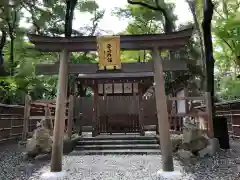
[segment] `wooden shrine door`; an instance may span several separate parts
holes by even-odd
[[[139,100],[138,96],[101,96],[103,97],[99,97],[99,105],[100,109],[99,110],[98,131],[100,133],[134,133],[139,132],[141,131],[141,127],[139,121]]]

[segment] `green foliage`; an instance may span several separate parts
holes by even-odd
[[[78,4],[77,9],[81,12],[86,12],[93,13],[99,8],[98,4],[94,1],[93,0],[91,1],[86,0],[84,1],[80,1]]]
[[[132,34],[144,34],[159,33],[163,33],[164,31],[163,26],[164,28],[164,18],[162,14],[158,11],[154,11],[142,6],[132,5],[128,5],[124,8],[119,8],[115,10],[114,14],[118,16],[120,18],[131,19],[131,21],[127,27],[125,32],[123,33]],[[162,6],[166,9],[170,19],[173,23],[174,24],[177,19],[176,15],[173,12],[175,5],[174,3],[166,3],[163,1],[159,1],[161,6]],[[151,1],[143,1],[150,4],[154,2],[150,0]]]
[[[217,97],[218,95],[219,99],[226,100],[231,100],[240,99],[240,90],[239,92],[240,86],[240,79],[232,78],[234,77],[224,76],[226,77],[222,77],[219,83],[220,87],[219,86],[219,91],[217,93]]]
[[[37,33],[52,36],[64,36],[65,34],[67,0],[16,0],[14,4],[9,4],[9,0],[0,0],[0,38],[4,41],[4,31],[6,34],[6,41],[0,45],[1,49],[4,54],[4,68],[0,67],[7,72],[14,70],[14,75],[0,78],[0,103],[22,103],[26,93],[30,94],[33,99],[51,99],[56,97],[57,87],[57,76],[40,76],[35,74],[35,65],[41,63],[56,63],[59,59],[59,53],[44,53],[34,50],[34,47],[28,43],[26,36],[26,32]],[[215,75],[219,82],[220,86],[216,88],[216,92],[220,99],[234,99],[239,97],[240,80],[235,78],[239,73],[240,57],[240,16],[239,12],[240,4],[239,0],[222,0],[213,2],[216,6],[213,21],[212,29],[214,36],[214,54],[216,62],[216,68],[220,73]],[[165,19],[163,15],[160,11],[155,11],[142,6],[129,4],[126,7],[117,9],[112,13],[122,19],[131,19],[125,31],[119,34],[142,34],[163,33],[165,30]],[[72,29],[72,36],[93,35],[97,35],[101,33],[97,26],[104,15],[104,11],[99,9],[98,4],[93,0],[83,0],[78,2],[73,13],[87,12],[92,15],[91,24],[79,29]],[[196,66],[197,62],[201,59],[201,44],[199,41],[198,35],[194,34],[186,49],[177,52],[179,59],[185,60],[190,66],[189,73],[197,77],[202,73],[200,67]],[[151,60],[151,55],[149,51],[121,51],[121,58],[122,62],[145,62]],[[97,53],[87,52],[85,53],[72,53],[72,63],[98,63]],[[175,3],[168,3],[170,1],[158,0],[158,4],[165,9],[170,20],[173,25],[172,30],[176,30],[175,23],[177,18],[174,12]],[[200,28],[203,17],[203,1],[199,0],[193,1],[187,0],[188,4],[194,2],[194,9],[197,22]],[[170,87],[170,83],[173,79],[173,73],[165,73],[166,87]],[[79,94],[84,95],[91,95],[91,91],[85,87],[79,87]],[[31,28],[26,28],[20,27],[20,21],[25,20],[33,25]],[[155,0],[138,0],[140,1],[156,7]],[[191,23],[178,27],[178,29],[185,28],[194,24]],[[223,76],[224,72],[229,72],[232,76]],[[168,51],[167,56],[176,54]],[[70,81],[75,78],[71,75]]]
[[[145,7],[137,5],[127,5],[126,7],[122,8],[118,8],[114,11],[114,15],[115,15],[121,19],[129,19],[131,20],[123,34],[147,34],[164,33],[164,24],[165,24],[163,15],[158,11],[155,11]],[[123,51],[125,52],[121,52],[121,58],[122,62],[145,62],[151,59],[151,56],[149,51]],[[171,21],[172,21],[173,25],[177,19],[176,15],[173,12],[175,5],[174,3],[166,3],[163,1],[159,1],[159,4],[166,9]],[[146,0],[142,2],[146,3],[154,6],[154,1],[150,0]]]
[[[35,74],[35,65],[41,63],[56,63],[59,59],[59,53],[44,53],[34,50],[33,46],[27,42],[26,32],[40,33],[52,36],[60,36],[64,35],[66,0],[56,0],[44,1],[36,0],[32,1],[22,0],[13,7],[9,6],[8,2],[4,3],[1,0],[0,7],[0,31],[6,31],[8,37],[11,36],[8,25],[8,21],[12,23],[12,17],[10,12],[15,8],[19,9],[18,13],[16,26],[14,26],[14,34],[15,38],[13,43],[14,47],[12,52],[10,46],[11,42],[7,40],[3,45],[4,59],[10,59],[13,52],[14,61],[12,65],[10,61],[4,61],[4,68],[1,66],[1,70],[9,71],[10,67],[14,66],[14,76],[0,77],[0,103],[8,103],[15,104],[24,103],[24,98],[27,93],[31,95],[33,100],[38,99],[52,99],[56,97],[57,87],[57,76],[40,76]],[[97,27],[99,22],[103,16],[104,12],[99,10],[95,1],[79,1],[75,11],[82,12],[88,12],[93,14],[92,22],[92,27],[89,26],[88,29],[84,29],[80,31],[73,30],[73,35],[88,35],[88,33],[94,34],[98,31]],[[96,53],[73,53],[72,60],[73,58],[73,63],[95,63],[97,59]],[[29,29],[20,28],[19,24],[19,20],[22,20],[25,19],[34,26]],[[26,12],[27,12],[31,15],[29,16]]]
[[[239,98],[239,79],[236,79],[236,77],[240,72],[240,62],[238,57],[240,54],[240,21],[239,17],[240,9],[240,0],[224,0],[216,2],[214,17],[213,29],[214,39],[214,47],[215,51],[214,54],[216,63],[216,67],[220,74],[216,74],[216,78],[219,78],[221,86],[217,89],[217,93],[220,99],[234,99]],[[222,74],[226,74],[227,71],[232,77],[225,77],[223,78]]]

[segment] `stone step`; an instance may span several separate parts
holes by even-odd
[[[157,140],[155,139],[139,139],[141,140],[137,139],[131,140],[127,139],[123,140],[116,139],[116,140],[109,139],[103,140],[83,140],[81,139],[76,142],[77,145],[110,145],[127,144],[157,144]]]
[[[160,148],[159,144],[122,144],[114,145],[110,144],[112,145],[78,145],[74,148],[77,150],[112,150],[119,149],[117,150],[122,149],[160,149]]]
[[[71,152],[71,155],[160,155],[161,153],[160,149],[119,149],[109,150],[103,149],[105,150],[88,150],[76,151]]]
[[[100,136],[92,137],[83,137],[78,140],[87,141],[103,140],[154,140],[157,138],[153,136],[147,136],[131,135],[98,135]]]

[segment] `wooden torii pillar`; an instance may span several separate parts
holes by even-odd
[[[62,170],[62,164],[63,144],[64,129],[65,123],[66,102],[67,92],[68,71],[68,65],[69,53],[68,51],[64,49],[61,53],[60,58],[59,74],[58,85],[58,89],[56,103],[56,108],[54,125],[53,138],[52,152],[51,165],[51,172],[61,172]]]
[[[162,158],[162,163],[163,171],[165,172],[169,172],[174,171],[173,161],[172,150],[172,145],[170,137],[170,133],[169,128],[170,130],[169,121],[167,107],[167,98],[165,94],[164,78],[163,73],[162,60],[159,54],[159,52],[158,48],[154,48],[152,55],[153,56],[154,66],[154,73],[155,89],[154,87],[155,92],[156,106],[158,122],[158,125],[160,137],[161,150]]]

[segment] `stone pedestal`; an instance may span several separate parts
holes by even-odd
[[[220,144],[218,139],[216,138],[211,138],[213,139],[209,139],[210,151],[210,155],[212,156],[216,154],[216,152],[219,152],[220,150]]]
[[[74,141],[70,139],[67,139],[63,141],[63,154],[67,154],[73,151],[73,150],[75,146],[75,141]]]
[[[43,173],[40,179],[41,180],[54,180],[65,179],[63,178],[67,177],[67,173],[63,171],[59,172],[47,172]]]
[[[218,139],[214,138],[213,139],[209,139],[209,145],[205,148],[199,151],[198,153],[200,157],[202,157],[207,156],[205,155],[214,156],[219,150],[220,152],[220,147]]]
[[[188,159],[194,156],[190,151],[182,150],[180,150],[177,152],[180,157],[184,159]]]
[[[163,171],[158,171],[157,174],[157,180],[181,180],[183,176],[181,172],[179,171],[173,171],[169,172]]]

